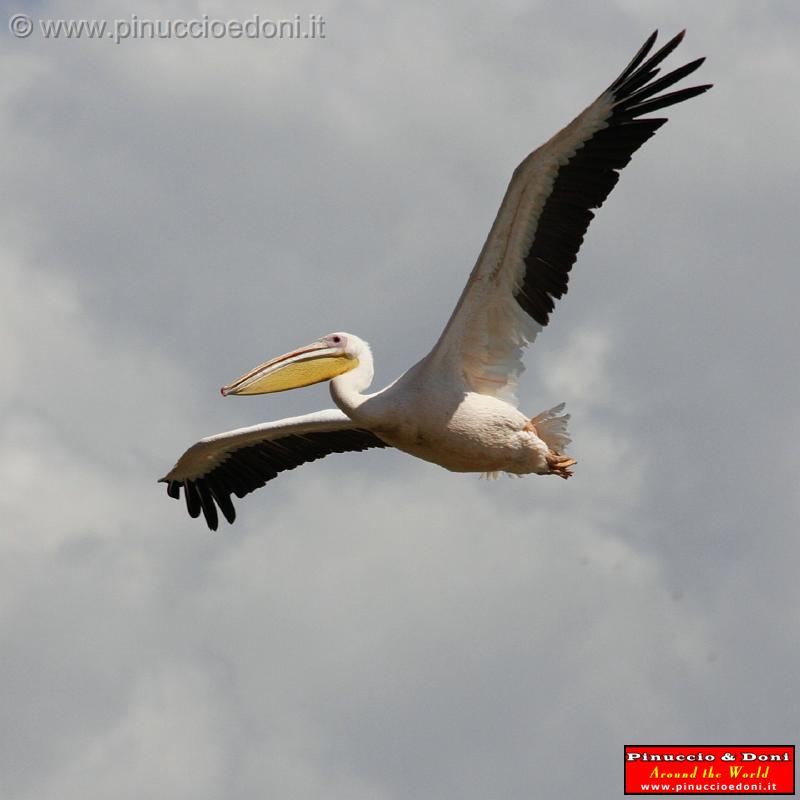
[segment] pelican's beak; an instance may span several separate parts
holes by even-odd
[[[260,365],[235,381],[221,388],[222,395],[251,395],[284,391],[309,385],[331,379],[358,366],[358,359],[348,356],[343,349],[332,347],[321,340],[307,346],[280,356]]]

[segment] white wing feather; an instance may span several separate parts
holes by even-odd
[[[161,481],[165,482],[194,480],[208,474],[234,452],[244,447],[272,441],[292,435],[301,435],[311,433],[337,431],[355,428],[354,422],[338,409],[327,409],[299,416],[232,430],[203,438],[187,449],[173,468]]]
[[[552,190],[558,171],[594,133],[606,127],[614,102],[613,96],[606,92],[549,141],[526,157],[515,170],[494,223],[458,303],[440,338],[427,358],[443,367],[458,371],[473,391],[498,397],[516,405],[515,391],[519,374],[523,371],[522,352],[526,345],[533,342],[542,327],[523,310],[514,297],[525,275],[524,258],[532,243],[543,207]]]

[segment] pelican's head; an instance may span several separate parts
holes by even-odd
[[[321,338],[313,343],[265,362],[221,389],[222,395],[249,395],[278,392],[301,387],[332,379],[359,366],[359,357],[370,350],[365,342],[354,335],[342,332],[335,332]]]

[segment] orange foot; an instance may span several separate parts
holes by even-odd
[[[546,458],[547,464],[550,469],[550,474],[554,474],[566,479],[573,475],[573,471],[568,468],[578,463],[575,459],[552,450],[550,450]]]

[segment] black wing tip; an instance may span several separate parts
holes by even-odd
[[[686,33],[686,29],[683,29],[671,39],[666,42],[651,58],[649,61],[653,66],[655,66],[665,59],[680,45],[684,38]]]
[[[613,83],[606,90],[619,99],[637,90],[651,81],[659,71],[659,66],[678,46],[687,34],[684,28],[650,56],[650,52],[657,38],[658,29],[650,35],[631,61]],[[692,72],[702,64],[705,58],[692,62],[687,72],[687,67],[680,68],[684,72],[683,76]]]
[[[641,64],[647,56],[652,48],[658,36],[657,28],[646,40],[628,64],[622,71],[609,88],[608,91],[612,91],[625,82],[636,70]]]
[[[607,93],[613,97],[613,116],[621,121],[628,120],[692,98],[708,90],[713,84],[706,84],[665,93],[666,90],[693,73],[707,60],[705,56],[693,60],[659,77],[659,66],[681,42],[687,32],[683,29],[646,60],[643,59],[644,46],[631,63],[615,82],[608,88]],[[645,44],[650,44],[652,35]]]
[[[700,67],[706,60],[707,58],[706,56],[702,56],[692,61],[687,63],[684,67],[684,77],[690,74]]]
[[[630,99],[628,104],[619,104],[615,109],[614,117],[618,118],[621,123],[627,120],[638,120],[645,114],[660,110],[696,97],[711,88],[711,84],[701,86],[689,87],[671,92],[657,95],[648,100],[631,104]]]
[[[687,29],[685,28],[681,30],[664,44],[659,51],[654,54],[654,57],[660,56],[659,61],[664,58],[682,42],[686,35]],[[659,30],[657,28],[648,40],[654,44]],[[661,55],[662,51],[665,55]]]
[[[174,480],[168,475],[158,479],[156,483],[163,483],[167,485],[167,493],[169,497],[179,500],[181,487],[184,489],[188,514],[193,519],[198,517],[202,514],[211,532],[218,530],[218,516],[217,511],[221,511],[223,516],[230,525],[236,520],[236,512],[229,496],[224,494],[220,495],[212,488],[194,481]]]
[[[163,483],[167,485],[167,494],[174,499],[178,499],[180,496],[180,488],[184,485],[183,481],[171,478],[169,472],[167,475],[157,480],[157,483]]]
[[[231,502],[230,506],[226,506],[222,505],[219,506],[228,524],[231,525],[235,522],[236,518],[236,513],[235,508]]]

